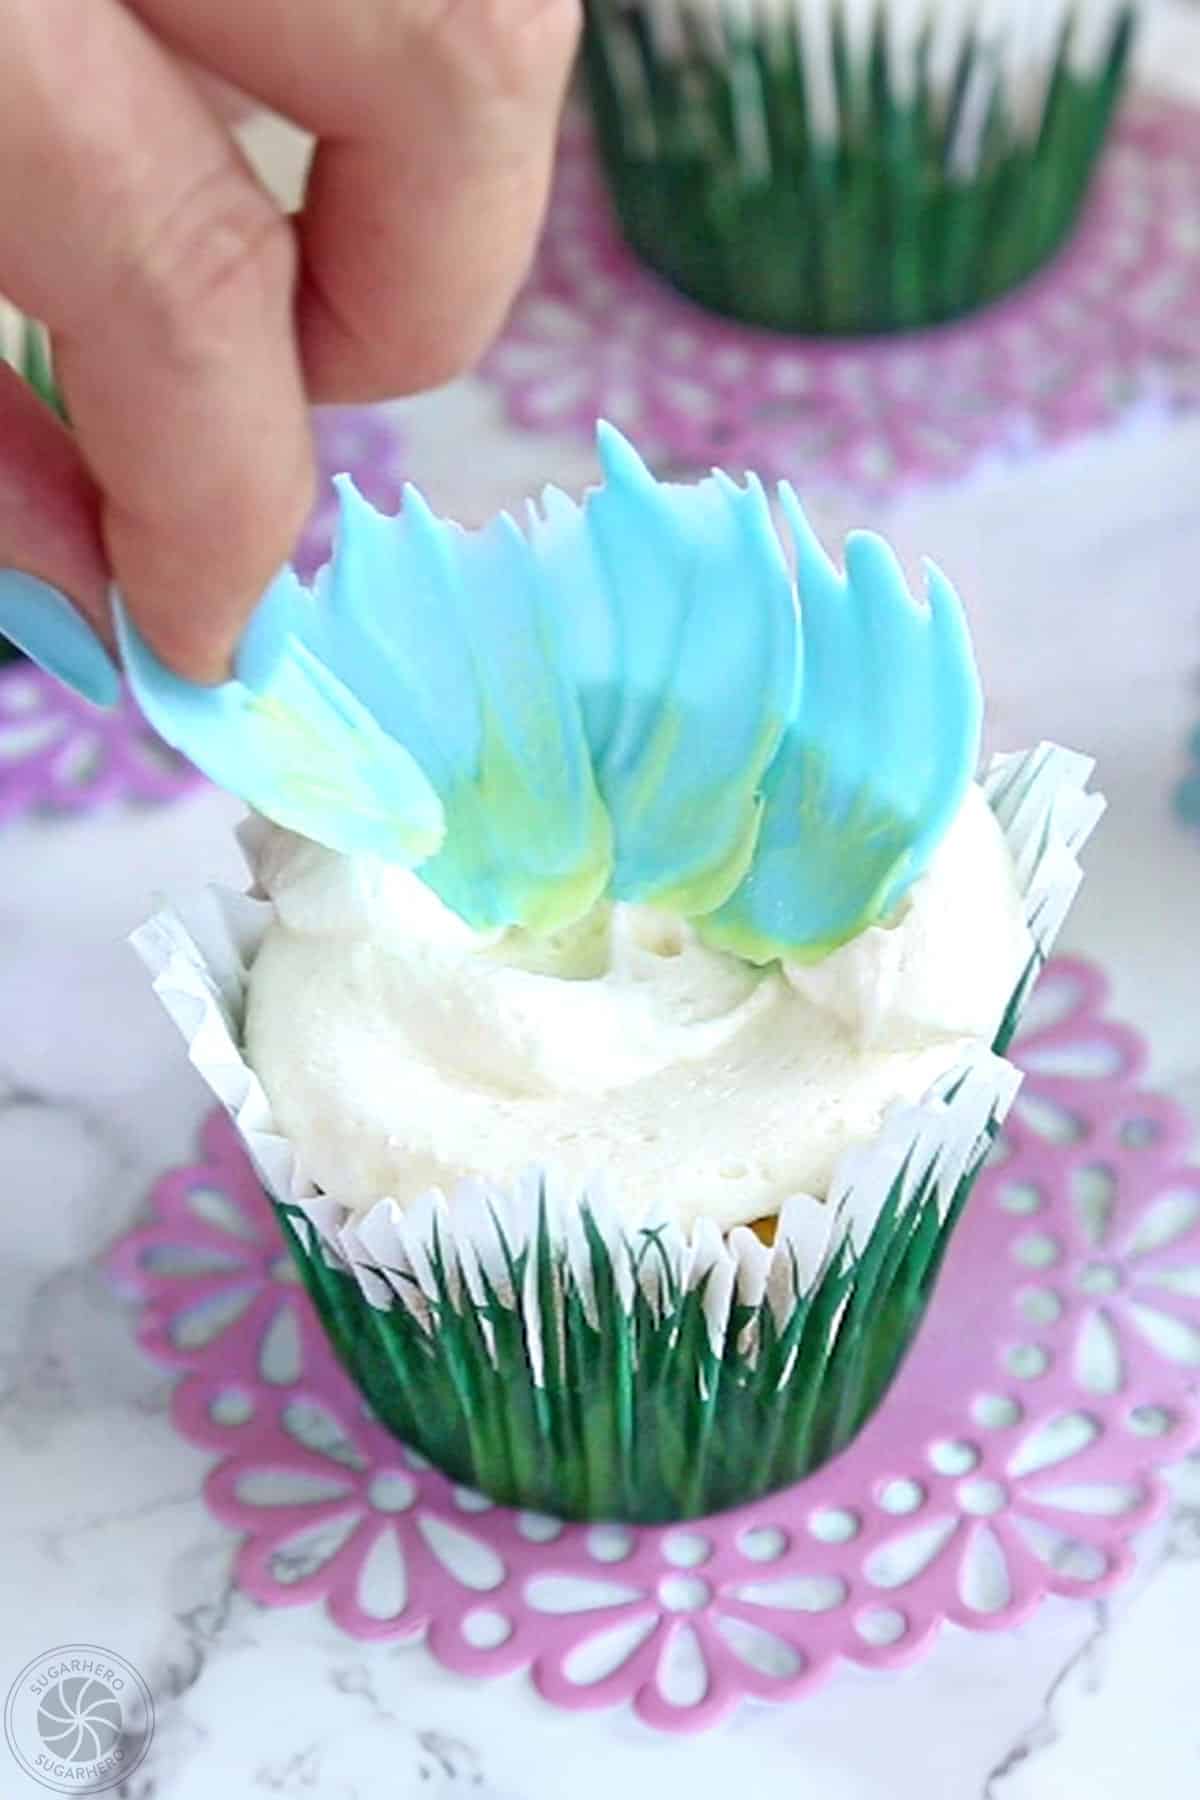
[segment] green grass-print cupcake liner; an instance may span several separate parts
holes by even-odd
[[[539,1168],[506,1189],[475,1180],[448,1197],[429,1193],[404,1210],[384,1200],[359,1217],[307,1179],[239,1045],[247,970],[272,909],[234,894],[210,894],[203,906],[158,915],[134,938],[158,993],[188,1041],[190,1057],[231,1114],[274,1202],[298,1268],[335,1349],[379,1419],[450,1475],[503,1501],[568,1517],[646,1522],[700,1516],[798,1480],[848,1442],[881,1400],[921,1320],[954,1228],[1019,1080],[1002,1054],[1080,878],[1077,854],[1103,804],[1087,792],[1088,759],[1048,746],[993,762],[984,788],[1011,847],[1036,955],[1012,1000],[994,1048],[951,1071],[920,1106],[894,1108],[876,1139],[844,1156],[826,1202],[796,1195],[785,1203],[771,1248],[743,1227],[724,1236],[709,1222],[681,1230],[664,1195],[661,1215],[625,1222],[600,1185],[568,1193]]]
[[[0,360],[14,368],[52,409],[64,417],[63,404],[54,375],[49,336],[44,327],[21,313],[0,296]]]
[[[633,249],[664,278],[705,307],[754,325],[795,333],[857,335],[923,327],[956,318],[1009,291],[1042,266],[1071,235],[1123,87],[1135,22],[1135,0],[1010,0],[1002,7],[899,0],[589,0],[584,59],[600,150],[621,224]]]

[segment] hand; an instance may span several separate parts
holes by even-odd
[[[467,367],[498,328],[526,266],[545,202],[557,118],[578,28],[578,0],[5,0],[0,75],[0,292],[47,325],[73,431],[66,431],[6,367],[0,374],[0,628],[47,664],[56,658],[35,640],[56,610],[69,639],[79,620],[42,582],[61,591],[111,644],[107,591],[114,580],[148,641],[175,670],[201,680],[223,679],[243,622],[294,544],[314,491],[307,403],[369,400],[435,386]],[[309,129],[318,139],[302,212],[288,219],[255,178],[227,128],[227,110],[191,69],[230,84]],[[74,650],[58,650],[59,671],[70,679]]]

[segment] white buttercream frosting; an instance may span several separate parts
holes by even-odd
[[[272,828],[255,853],[256,880],[277,911],[250,972],[245,1047],[285,1131],[317,1183],[363,1210],[384,1196],[406,1205],[432,1186],[448,1192],[469,1175],[505,1183],[537,1163],[579,1185],[596,1178],[631,1220],[649,1211],[714,1220],[723,1230],[774,1212],[792,1192],[823,1193],[840,1153],[874,1135],[891,1103],[915,1100],[994,1033],[1032,951],[1007,845],[981,793],[974,788],[929,869],[886,926],[871,928],[817,965],[755,968],[705,946],[689,926],[643,906],[604,906],[563,940],[532,944],[518,933],[474,934],[414,874],[364,859],[346,859]]]

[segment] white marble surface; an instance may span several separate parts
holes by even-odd
[[[131,1800],[238,1800],[266,1792],[328,1800],[605,1800],[613,1793],[717,1800],[740,1781],[768,1800],[1132,1800],[1191,1800],[1200,1790],[1194,1674],[1200,1654],[1200,1461],[1178,1472],[1175,1511],[1143,1544],[1137,1579],[1108,1605],[1049,1604],[1021,1631],[973,1636],[947,1631],[924,1663],[895,1678],[842,1673],[824,1691],[786,1710],[745,1710],[719,1731],[691,1741],[659,1738],[627,1715],[558,1715],[519,1678],[477,1687],[442,1672],[420,1647],[366,1647],[346,1639],[315,1608],[263,1613],[231,1587],[232,1538],[208,1516],[199,1494],[207,1459],[175,1436],[165,1414],[170,1383],[135,1350],[132,1314],[110,1294],[96,1258],[138,1215],[155,1174],[187,1156],[207,1101],[123,940],[160,894],[240,874],[229,831],[237,807],[208,791],[165,811],[10,826],[0,841],[0,1694],[27,1659],[64,1640],[107,1644],[141,1667],[156,1694],[160,1723],[150,1756],[124,1791]],[[1171,818],[1168,793],[1183,771],[1183,742],[1200,709],[1200,421],[1137,428],[897,509],[886,524],[905,556],[933,552],[964,589],[1001,747],[1049,736],[1093,750],[1112,803],[1066,943],[1104,962],[1114,979],[1114,1009],[1151,1039],[1153,1081],[1200,1111],[1200,845]],[[436,503],[473,519],[552,478],[577,487],[594,468],[586,450],[502,432],[491,396],[468,383],[405,408],[411,466]],[[41,1794],[0,1747],[0,1796],[13,1800]],[[852,521],[823,507],[818,522],[839,530]]]

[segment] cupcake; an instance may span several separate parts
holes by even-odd
[[[585,60],[599,147],[620,222],[630,245],[656,272],[705,307],[753,325],[814,335],[879,333],[936,324],[960,316],[1010,290],[1046,262],[1071,234],[1121,92],[1139,0],[588,0]]]
[[[252,890],[160,914],[135,940],[199,1067],[241,1129],[332,1343],[379,1419],[453,1477],[503,1501],[575,1518],[679,1519],[745,1501],[801,1477],[846,1443],[879,1402],[917,1329],[952,1233],[1018,1083],[1003,1050],[1080,876],[1075,854],[1098,814],[1086,759],[1046,746],[977,769],[981,697],[956,595],[932,566],[920,601],[882,540],[855,533],[836,569],[784,486],[790,560],[761,487],[715,476],[691,489],[659,485],[615,432],[602,431],[604,482],[579,505],[548,489],[523,530],[505,515],[476,533],[444,525],[411,489],[396,520],[379,516],[343,480],[339,540],[312,592],[285,575],[260,606],[224,689],[196,689],[162,668],[124,617],[117,618],[129,678],[154,726],[257,810],[242,832]]]

